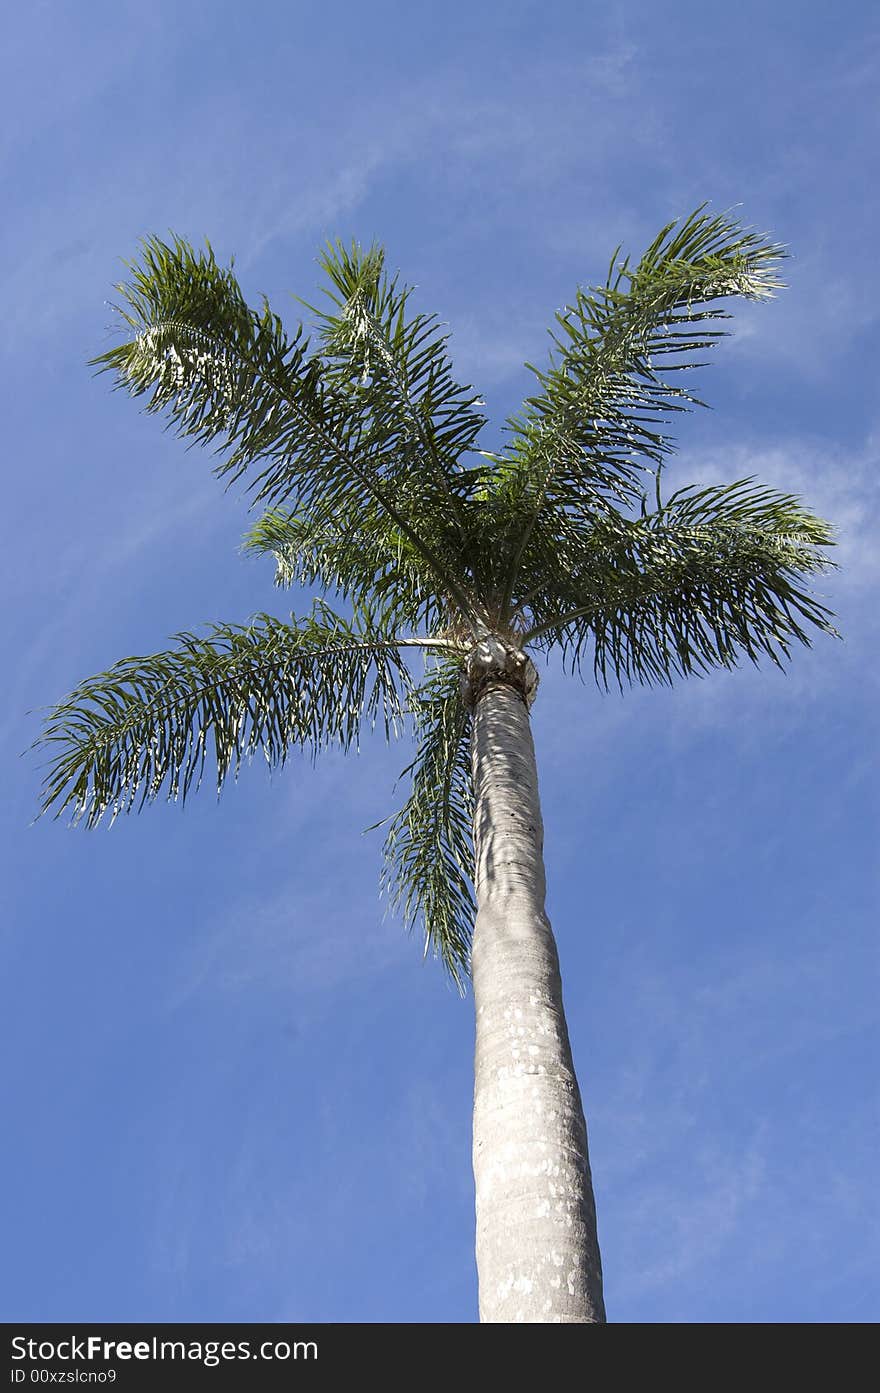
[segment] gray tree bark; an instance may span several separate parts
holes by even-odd
[[[545,907],[543,836],[534,748],[524,690],[487,676],[475,693],[473,744],[477,916],[473,941],[472,970],[476,1018],[475,1088],[473,1154],[476,1187],[477,1245],[481,1322],[587,1323],[605,1322],[601,1267],[584,1115],[564,1016],[558,955]]]

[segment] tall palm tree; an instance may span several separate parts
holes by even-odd
[[[300,327],[290,334],[266,302],[249,307],[232,272],[181,240],[147,239],[120,292],[126,339],[94,362],[193,441],[217,445],[220,477],[245,480],[265,512],[246,538],[249,549],[275,556],[277,584],[316,587],[311,614],[179,634],[168,652],[123,660],[54,706],[41,739],[52,752],[43,805],[94,825],[159,797],[184,800],[202,781],[210,745],[218,787],[258,750],[278,766],[296,749],[348,748],[377,723],[389,738],[413,723],[417,741],[409,797],[388,825],[383,879],[392,899],[461,986],[470,975],[476,1011],[474,1146],[481,1320],[492,1322],[600,1322],[605,1318],[586,1129],[563,1008],[557,951],[546,911],[541,814],[529,712],[539,683],[534,657],[558,653],[569,672],[591,667],[600,684],[659,683],[748,659],[779,664],[816,629],[832,632],[829,612],[800,586],[823,567],[831,529],[795,499],[748,480],[663,494],[660,472],[672,447],[667,420],[698,401],[679,376],[716,344],[728,297],[769,298],[783,249],[730,218],[701,210],[664,228],[636,264],[615,252],[607,281],[557,313],[550,361],[519,414],[507,421],[503,453],[479,449],[482,402],[455,378],[437,320],[410,310],[411,291],[385,270],[382,249],[333,244],[320,260],[328,282],[312,345]]]

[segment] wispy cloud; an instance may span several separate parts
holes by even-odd
[[[782,368],[813,383],[835,378],[840,369],[840,359],[880,318],[880,302],[877,295],[878,281],[872,268],[866,277],[838,257],[837,248],[824,244],[798,258],[784,271],[787,287],[768,314],[765,306],[747,304],[737,311],[732,347],[777,369]]]
[[[217,484],[210,477],[196,476],[182,483],[180,477],[169,473],[140,481],[133,489],[124,516],[113,520],[97,547],[93,535],[63,535],[52,548],[52,567],[37,576],[20,560],[8,568],[7,592],[13,602],[27,593],[31,603],[43,597],[44,613],[38,630],[29,632],[20,643],[13,672],[7,684],[6,716],[0,725],[0,744],[11,738],[20,739],[25,709],[42,674],[47,684],[40,698],[47,702],[63,694],[50,688],[64,653],[75,659],[83,617],[100,611],[106,596],[126,585],[157,549],[177,545],[192,533],[197,520],[200,545],[209,539],[220,523],[216,506]],[[60,679],[69,685],[72,677],[69,672]]]
[[[724,483],[751,476],[771,487],[800,496],[807,506],[833,524],[837,543],[830,555],[840,569],[837,574],[820,583],[823,589],[850,594],[868,591],[880,578],[880,550],[875,542],[880,528],[880,436],[873,432],[860,446],[848,449],[831,441],[795,437],[769,442],[766,437],[752,444],[740,440],[699,453],[684,449],[674,463],[675,480],[687,479],[699,484]]]
[[[261,838],[261,857],[276,858],[281,847],[296,846],[301,832],[319,840],[325,852],[311,855],[307,866],[296,861],[282,882],[266,890],[260,882],[249,886],[238,901],[224,908],[205,935],[189,950],[169,991],[168,1009],[177,1009],[201,995],[280,992],[301,1010],[322,1013],[342,988],[379,979],[401,965],[401,929],[378,896],[381,832],[363,836],[363,830],[396,806],[391,790],[401,750],[382,751],[378,740],[370,756],[361,762],[355,754],[328,753],[313,764],[296,755],[283,775],[285,785],[281,816],[266,823]],[[377,793],[377,775],[383,767],[387,782]],[[344,826],[340,823],[339,810],[345,808]]]
[[[182,967],[181,979],[172,986],[168,1005],[176,1010],[201,993],[282,992],[293,1001],[312,1006],[331,1000],[339,989],[356,981],[362,984],[383,975],[399,962],[400,931],[383,919],[377,902],[360,904],[353,915],[351,907],[355,883],[360,897],[363,881],[352,882],[339,867],[322,890],[314,890],[315,866],[311,864],[269,897],[250,896],[231,908]]]
[[[615,1257],[616,1299],[628,1300],[686,1277],[693,1277],[701,1268],[716,1261],[754,1202],[764,1180],[766,1165],[759,1139],[755,1138],[741,1156],[733,1158],[719,1149],[704,1145],[698,1150],[680,1184],[642,1179],[637,1197],[632,1197],[623,1243]]]

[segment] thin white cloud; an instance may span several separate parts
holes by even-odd
[[[699,453],[685,450],[678,456],[671,470],[677,482],[686,479],[697,484],[714,484],[754,476],[759,483],[800,496],[807,507],[833,524],[837,543],[829,554],[840,571],[818,582],[818,587],[834,594],[866,593],[880,580],[880,548],[876,545],[880,527],[880,436],[872,433],[859,447],[848,449],[830,442],[795,437],[769,442],[765,440],[750,444],[740,440]]]
[[[785,272],[788,288],[780,294],[769,314],[765,305],[748,304],[737,308],[732,344],[734,350],[743,349],[751,358],[760,358],[776,369],[781,367],[813,383],[834,378],[840,371],[840,359],[863,333],[873,328],[880,319],[879,281],[872,267],[867,274],[855,274],[847,263],[837,264],[832,248],[816,247],[801,259],[795,260]]]
[[[106,596],[126,581],[130,572],[140,568],[155,547],[188,536],[197,521],[200,543],[212,535],[221,520],[216,508],[217,482],[203,475],[182,481],[179,473],[158,473],[134,490],[124,516],[113,521],[96,546],[94,535],[81,533],[62,538],[53,553],[51,569],[35,578],[32,571],[11,567],[6,589],[13,600],[19,590],[33,602],[45,588],[45,613],[38,631],[21,648],[7,686],[6,716],[0,725],[0,745],[12,736],[19,739],[29,694],[45,680],[44,693],[47,702],[63,695],[52,687],[62,654],[74,657],[84,616],[100,612]],[[61,680],[70,683],[70,673]]]
[[[617,1233],[622,1242],[614,1258],[616,1300],[631,1300],[642,1294],[693,1275],[701,1268],[717,1261],[729,1241],[737,1234],[743,1216],[750,1209],[764,1182],[766,1165],[759,1138],[754,1138],[745,1153],[737,1157],[710,1145],[700,1146],[680,1180],[642,1178],[637,1196],[630,1194],[626,1227]]]
[[[323,1011],[341,987],[377,979],[401,967],[401,926],[386,913],[378,888],[382,833],[363,836],[363,830],[397,806],[390,790],[402,751],[381,749],[379,740],[366,758],[329,752],[313,764],[296,754],[279,777],[284,779],[283,815],[277,820],[267,813],[260,840],[267,856],[275,855],[279,842],[296,847],[300,828],[311,839],[326,827],[325,854],[301,867],[294,858],[290,875],[267,891],[251,888],[210,922],[209,930],[187,953],[169,990],[168,1009],[176,1009],[200,994],[233,994],[279,990],[298,1004],[296,1008]],[[344,824],[340,823],[339,810],[344,809]]]

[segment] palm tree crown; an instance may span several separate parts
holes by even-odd
[[[795,499],[749,480],[664,494],[660,475],[674,444],[666,431],[670,418],[696,404],[688,375],[722,335],[726,299],[767,299],[776,287],[782,247],[704,208],[661,232],[637,263],[615,252],[605,285],[577,295],[557,316],[550,364],[535,372],[535,393],[507,423],[503,454],[481,450],[482,402],[454,378],[441,325],[411,308],[411,290],[386,272],[382,250],[332,244],[320,259],[327,281],[312,340],[286,329],[267,304],[249,307],[231,270],[181,240],[147,239],[120,292],[126,339],[94,361],[154,412],[165,412],[180,435],[218,448],[217,475],[246,482],[263,515],[246,537],[247,548],[275,556],[277,585],[313,585],[320,595],[305,618],[257,615],[244,626],[218,625],[203,636],[182,632],[167,653],[126,659],[79,686],[51,711],[41,740],[51,752],[43,805],[94,824],[158,798],[185,799],[201,782],[210,751],[218,787],[258,750],[275,766],[293,750],[353,745],[363,728],[380,724],[388,737],[413,724],[417,738],[409,796],[387,829],[384,881],[391,896],[460,983],[467,973],[474,911],[470,725],[486,664],[531,700],[537,678],[529,655],[559,652],[568,670],[592,669],[600,684],[659,683],[748,659],[780,663],[816,629],[832,632],[829,612],[802,587],[827,562],[830,528]],[[410,658],[419,647],[427,659],[419,672]]]

